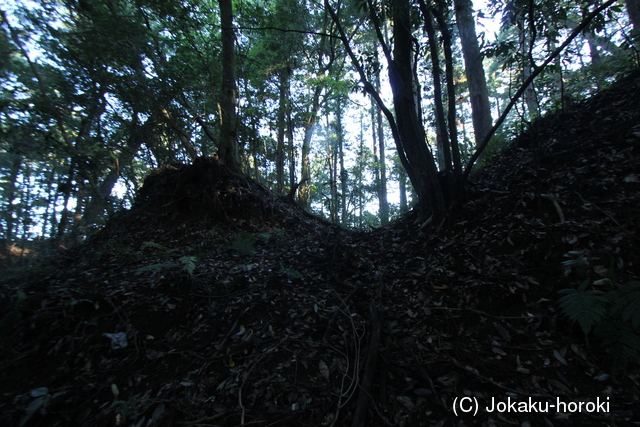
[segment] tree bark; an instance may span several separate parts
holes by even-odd
[[[285,120],[286,114],[286,98],[287,92],[286,87],[289,83],[288,70],[283,68],[279,74],[279,104],[277,116],[277,130],[276,153],[276,193],[280,195],[284,195],[284,174],[285,152],[285,134],[286,124]]]
[[[403,169],[399,169],[399,185],[400,207],[400,212],[405,213],[409,210],[408,206],[407,193],[407,178],[406,173]]]
[[[236,96],[237,98],[236,73],[235,36],[233,26],[233,17],[232,0],[219,0],[221,20],[222,46],[222,94],[220,104],[221,125],[220,144],[218,150],[218,156],[229,170],[234,173],[240,173],[240,169],[237,138]]]
[[[347,218],[346,202],[347,188],[347,172],[345,168],[344,155],[344,133],[342,120],[343,116],[342,100],[337,100],[336,123],[336,129],[338,149],[338,153],[340,172],[340,190],[341,188],[340,201],[341,224],[346,226]]]
[[[454,74],[454,62],[452,48],[452,38],[448,26],[449,19],[445,19],[445,11],[447,6],[444,0],[439,0],[435,8],[431,10],[435,17],[442,37],[442,46],[445,62],[445,77],[447,90],[448,108],[447,116],[449,135],[449,141],[451,153],[451,159],[453,166],[453,173],[451,174],[449,169],[445,169],[444,178],[441,183],[443,190],[448,197],[448,203],[455,200],[459,197],[463,185],[461,159],[458,141],[457,120],[456,97]]]
[[[428,37],[430,51],[431,55],[433,82],[435,111],[437,131],[439,137],[438,146],[441,148],[438,154],[442,161],[439,165],[440,170],[450,170],[452,167],[452,162],[449,141],[449,135],[447,128],[444,111],[444,107],[442,95],[440,62],[438,44],[433,23],[433,17],[424,0],[419,1],[421,11],[423,15],[424,27]]]
[[[488,92],[486,80],[476,33],[475,24],[472,8],[472,4],[470,0],[455,0],[456,21],[460,35],[465,65],[465,72],[467,79],[470,95],[470,100],[475,138],[475,144],[477,148],[491,128],[492,122]]]
[[[289,88],[288,86],[287,95],[287,102],[288,106],[287,111],[287,117],[286,121],[287,125],[287,143],[289,151],[289,177],[290,191],[295,188],[298,184],[296,180],[296,153],[293,135],[293,126],[292,113],[289,100],[290,96]]]
[[[410,5],[405,0],[394,0],[392,4],[394,44],[393,53],[393,61],[389,65],[389,79],[392,90],[401,148],[409,162],[410,167],[407,171],[418,197],[419,211],[419,221],[426,220],[430,211],[437,217],[443,216],[446,208],[441,188],[438,181],[436,168],[434,159],[426,143],[425,131],[419,115],[420,103],[417,94],[417,84],[414,73],[413,62],[411,21],[410,14]]]
[[[311,149],[311,141],[317,120],[317,115],[320,104],[320,97],[323,87],[317,86],[314,90],[311,108],[308,114],[307,120],[304,126],[304,130],[305,130],[301,156],[301,186],[300,186],[298,199],[300,206],[307,210],[309,210],[311,202],[310,185],[310,162],[309,157]]]
[[[379,205],[379,215],[382,226],[388,224],[389,220],[389,209],[387,185],[386,164],[385,142],[382,118],[382,113],[379,107],[376,106],[375,111],[376,111],[377,133],[379,153],[379,169],[380,179],[378,187]],[[379,91],[381,86],[379,72],[376,75],[376,90]]]

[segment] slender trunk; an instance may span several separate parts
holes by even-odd
[[[220,103],[221,117],[221,126],[220,143],[218,151],[218,156],[232,173],[240,173],[240,166],[238,158],[236,103],[237,94],[236,77],[235,33],[233,27],[233,17],[232,0],[219,0],[221,20],[222,46],[222,94]]]
[[[32,222],[31,214],[32,210],[31,201],[32,197],[31,170],[28,163],[25,163],[22,173],[22,178],[21,193],[20,197],[21,201],[20,206],[21,204],[20,214],[17,219],[22,223],[22,228],[20,262],[22,265],[24,262],[24,256],[29,235],[29,229]]]
[[[357,162],[356,174],[355,178],[357,187],[357,200],[358,218],[357,223],[360,228],[363,226],[363,211],[364,207],[363,192],[363,173],[365,166],[365,161],[363,153],[364,149],[364,115],[361,111],[360,118],[360,129]],[[375,137],[374,116],[375,118],[374,109],[375,107],[372,100],[372,107],[371,111],[372,115],[372,122],[374,154],[375,156],[375,143],[376,139]],[[376,168],[376,173],[378,172],[378,168]]]
[[[140,125],[136,115],[134,115],[134,120],[130,127],[130,133],[126,145],[119,154],[109,171],[103,179],[91,193],[82,220],[82,227],[90,227],[105,221],[105,212],[109,215],[109,198],[117,181],[121,175],[121,171],[131,163],[145,140],[150,140],[149,135],[152,127],[157,124],[156,116],[152,115],[146,120],[144,124]]]
[[[524,17],[520,17],[522,21],[520,26],[519,37],[520,55],[522,59],[522,82],[527,81],[532,73],[531,55],[528,47],[530,44],[529,39],[524,29]],[[533,85],[529,85],[524,92],[523,97],[525,103],[529,114],[529,119],[532,120],[539,116],[540,108],[537,99],[537,95]]]
[[[50,210],[56,212],[53,208],[55,205],[55,195],[54,186],[55,170],[52,165],[51,169],[44,177],[46,181],[46,187],[47,201],[44,213],[42,219],[42,230],[41,235],[42,239],[46,239],[47,233],[47,228],[49,221]],[[53,235],[53,230],[52,228],[50,235]]]
[[[449,135],[447,129],[444,111],[444,107],[442,95],[440,62],[438,44],[438,40],[436,36],[433,21],[432,12],[428,8],[424,0],[421,0],[419,4],[423,16],[424,26],[428,37],[432,63],[432,69],[435,111],[438,139],[438,147],[439,145],[438,155],[442,157],[442,161],[439,166],[441,170],[452,170],[452,163],[449,141]]]
[[[592,40],[588,39],[587,40],[588,44],[590,53],[591,61],[593,65],[597,67],[601,65],[602,63],[602,59],[600,54],[597,48],[597,46]]]
[[[287,69],[281,69],[279,76],[279,104],[277,116],[277,130],[276,153],[276,193],[280,195],[284,195],[284,174],[285,152],[285,131],[286,125],[285,120],[287,103],[286,98],[287,91],[286,88],[289,83],[289,81]]]
[[[344,143],[344,135],[342,119],[343,112],[342,105],[342,101],[338,100],[336,115],[336,129],[338,150],[337,154],[339,158],[341,193],[340,197],[341,221],[342,226],[346,224],[347,214],[346,204],[347,184],[347,172],[344,163],[344,151],[343,147]]]
[[[304,209],[309,210],[311,201],[310,198],[311,194],[310,179],[310,159],[311,141],[317,120],[317,116],[320,103],[320,96],[323,88],[319,86],[314,89],[311,108],[308,114],[306,122],[304,126],[304,138],[302,146],[301,161],[301,184],[299,189],[298,198],[299,203]]]
[[[70,160],[69,171],[66,177],[67,181],[59,183],[58,192],[62,192],[63,208],[58,226],[56,238],[58,243],[62,242],[68,226],[70,212],[69,211],[68,206],[73,190],[73,184],[76,173],[75,164],[74,160]]]
[[[162,114],[165,121],[174,131],[178,137],[181,145],[187,154],[190,160],[193,161],[198,157],[198,155],[192,143],[191,142],[190,137],[184,130],[182,126],[173,116],[167,109],[162,109]]]
[[[14,226],[16,217],[14,217],[15,209],[13,202],[16,197],[18,187],[17,183],[18,175],[22,166],[22,161],[23,157],[20,155],[13,155],[13,160],[6,180],[7,184],[4,188],[3,200],[5,205],[3,210],[3,214],[6,226],[4,239],[8,245],[15,239]]]
[[[492,122],[487,85],[480,51],[477,38],[471,0],[455,0],[455,5],[457,26],[459,30],[465,65],[465,71],[469,88],[472,117],[475,137],[476,149],[492,127]]]
[[[418,221],[425,221],[430,215],[437,220],[446,214],[446,206],[437,175],[435,161],[427,144],[425,132],[421,118],[417,79],[415,74],[411,14],[411,5],[405,0],[391,0],[391,15],[393,22],[394,49],[390,49],[382,33],[382,28],[377,10],[372,0],[367,0],[370,19],[388,64],[390,85],[392,90],[395,114],[389,110],[369,80],[360,60],[351,48],[349,41],[337,15],[328,0],[324,0],[325,8],[333,19],[346,52],[356,69],[366,92],[372,96],[387,118],[398,152],[399,159],[406,170],[418,196]]]
[[[250,150],[252,161],[252,175],[256,182],[262,182],[261,176],[260,153],[261,146],[259,145],[260,140],[257,136],[259,133],[259,119],[256,114],[250,114],[249,118],[250,134]],[[249,97],[249,108],[253,109],[254,97]],[[246,87],[244,92],[249,93],[249,88]],[[247,81],[247,87],[248,85],[248,79]]]
[[[289,179],[290,189],[294,189],[297,183],[296,178],[296,153],[293,136],[293,121],[291,115],[291,108],[287,108],[287,143],[289,150]],[[289,92],[287,92],[287,98],[291,98]],[[295,194],[292,195],[295,197]]]
[[[389,206],[387,192],[386,160],[385,142],[381,108],[376,108],[377,134],[378,138],[379,158],[379,165],[380,179],[378,188],[379,204],[379,214],[382,226],[389,223]],[[380,89],[380,76],[378,72],[376,75],[376,87],[379,92]]]
[[[336,176],[334,162],[334,154],[335,142],[332,136],[330,134],[327,147],[328,152],[329,182],[329,213],[330,219],[333,224],[337,224],[336,201],[336,183],[337,185]],[[331,124],[327,115],[326,120],[326,127],[328,130],[331,129]]]
[[[71,243],[74,243],[80,240],[81,233],[83,220],[83,212],[85,212],[85,207],[87,204],[88,193],[85,187],[84,183],[79,183],[79,189],[76,193],[75,197],[76,201],[75,212],[74,210],[73,220],[71,223],[71,228],[69,234]]]
[[[453,165],[453,172],[455,183],[461,185],[462,168],[458,143],[457,128],[456,97],[454,75],[454,62],[452,50],[452,41],[445,16],[446,5],[439,1],[438,7],[432,10],[436,18],[442,37],[442,42],[445,61],[445,76],[447,87],[448,109],[448,115],[449,141],[451,149],[451,158]],[[452,188],[449,181],[449,191]]]
[[[336,140],[330,135],[327,146],[327,156],[329,172],[329,213],[332,224],[338,224],[337,205],[337,187],[336,154]],[[331,124],[327,116],[326,123],[326,128],[331,130]]]
[[[376,110],[375,101],[371,98],[371,126],[373,146],[374,176],[376,188],[379,188],[380,178],[380,172],[378,156],[377,130],[376,123]],[[361,122],[361,134],[362,132],[363,125]],[[361,121],[362,123],[362,116]],[[362,134],[361,137],[362,140]]]
[[[331,167],[332,171],[331,189],[332,207],[332,222],[337,225],[339,224],[339,208],[340,210],[338,195],[338,167],[337,144],[337,138],[332,147],[331,159],[332,165]]]

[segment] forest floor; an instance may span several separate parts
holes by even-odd
[[[1,425],[58,426],[84,425],[329,426],[508,425],[531,426],[640,425],[640,386],[636,342],[626,326],[588,337],[558,309],[562,289],[576,289],[588,278],[587,295],[609,295],[640,275],[640,78],[630,78],[592,98],[538,121],[488,166],[471,178],[468,203],[451,214],[441,228],[419,230],[409,217],[370,232],[346,231],[321,222],[259,185],[227,174],[213,159],[201,159],[193,165],[159,170],[147,179],[135,207],[116,216],[99,234],[21,279],[6,280],[0,289],[0,421]],[[462,398],[479,405],[478,415],[457,413]],[[497,401],[512,405],[502,412],[489,410]],[[588,305],[581,319],[591,320]]]

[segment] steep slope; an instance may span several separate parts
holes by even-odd
[[[29,416],[28,425],[298,425],[632,425],[640,419],[637,364],[631,363],[614,372],[615,353],[602,350],[557,310],[558,290],[578,287],[588,276],[602,291],[617,285],[603,280],[615,272],[615,284],[640,278],[638,206],[640,199],[640,79],[631,78],[565,112],[539,120],[492,164],[472,179],[468,203],[437,231],[420,231],[408,220],[368,233],[339,230],[317,220],[258,185],[227,174],[213,159],[202,159],[193,165],[165,169],[148,178],[135,207],[112,221],[99,235],[57,261],[57,271],[2,285],[0,415],[3,425],[17,425]],[[494,400],[501,402],[581,402],[606,401],[608,412],[575,414],[550,411],[497,413],[485,410]],[[452,409],[462,396],[476,399],[482,406],[477,415],[456,415]]]

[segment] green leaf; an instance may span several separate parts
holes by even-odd
[[[231,243],[231,248],[241,254],[246,255],[251,255],[255,252],[254,248],[254,244],[255,236],[253,233],[242,233],[238,238]]]
[[[184,256],[179,259],[182,264],[185,271],[191,276],[193,273],[196,267],[196,263],[197,259],[195,256]]]
[[[178,265],[175,263],[156,263],[158,264],[153,264],[148,266],[142,267],[136,270],[134,274],[137,275],[148,272],[151,272],[155,273],[173,268],[174,268]]]
[[[612,312],[620,314],[621,318],[623,322],[629,322],[634,331],[640,331],[640,282],[632,281],[621,285],[619,289],[612,293],[611,299],[612,303]]]
[[[605,350],[614,366],[621,368],[631,361],[636,360],[640,357],[640,335],[631,330],[628,325],[611,322],[606,322],[596,328],[594,332],[599,341],[601,347]]]
[[[601,323],[607,314],[607,300],[602,291],[596,290],[588,290],[582,291],[567,289],[560,292],[566,294],[559,301],[559,305],[563,313],[573,321],[578,323],[586,336],[590,333],[593,327]]]
[[[155,249],[163,251],[166,251],[166,248],[162,245],[151,241],[147,241],[143,243],[142,248],[143,249],[148,248]]]

